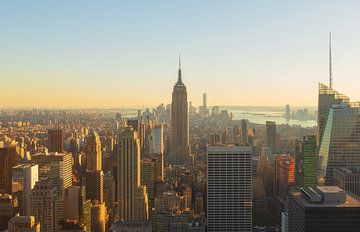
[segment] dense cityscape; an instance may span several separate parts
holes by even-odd
[[[358,231],[360,227],[360,127],[360,104],[351,102],[348,97],[333,89],[330,75],[330,86],[320,83],[318,91],[318,126],[309,127],[287,124],[278,125],[272,121],[256,124],[244,119],[234,119],[232,113],[217,106],[208,107],[207,94],[203,94],[203,104],[195,108],[188,100],[179,57],[178,78],[173,88],[171,104],[161,104],[153,109],[137,110],[136,115],[122,116],[121,109],[67,110],[2,110],[0,117],[1,126],[0,149],[0,230],[17,231],[230,231]],[[288,120],[307,109],[293,113],[288,104],[284,109],[284,116]]]
[[[359,80],[360,26],[359,1],[232,1],[185,0],[179,1],[94,1],[88,0],[66,1],[0,1],[0,232],[360,232],[360,109]]]

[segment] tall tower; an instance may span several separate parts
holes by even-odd
[[[181,61],[179,56],[178,79],[173,89],[172,97],[171,110],[171,147],[169,163],[175,165],[186,165],[189,161],[189,156],[190,152],[189,147],[189,134],[188,109],[187,94],[186,87],[182,81],[181,68]]]
[[[118,175],[117,182],[118,193],[119,213],[120,219],[126,221],[143,221],[148,219],[148,208],[142,206],[147,203],[147,196],[146,187],[141,188],[140,175],[141,168],[140,165],[140,143],[137,132],[130,127],[121,132],[121,150],[117,162],[117,168],[118,166],[117,175]],[[145,212],[140,212],[139,208],[143,208]]]
[[[205,113],[207,110],[207,94],[205,91],[203,94],[203,106]]]
[[[207,196],[208,226],[208,231],[252,231],[252,179],[251,175],[252,171],[251,159],[252,156],[251,147],[247,146],[242,146],[226,145],[224,146],[209,146],[207,150],[207,162],[208,166],[207,173],[208,179],[207,186],[208,192]]]
[[[90,171],[101,171],[102,169],[102,160],[101,147],[101,143],[99,135],[94,131],[91,131],[89,135],[86,139],[86,169]]]
[[[266,121],[266,146],[271,148],[273,154],[277,153],[276,152],[276,123],[272,121]]]
[[[11,193],[11,189],[12,185],[11,181],[12,175],[12,168],[18,163],[21,158],[20,157],[17,153],[15,145],[10,147],[4,147],[0,148],[0,193]]]

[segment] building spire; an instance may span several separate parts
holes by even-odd
[[[181,66],[181,57],[179,52],[179,64],[178,75],[178,79],[176,84],[183,84],[182,81]]]
[[[332,90],[333,86],[332,70],[332,55],[331,40],[331,31],[329,31],[329,75],[330,87]]]

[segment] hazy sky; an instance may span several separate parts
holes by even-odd
[[[360,99],[360,1],[249,1],[193,1],[78,1],[9,1],[0,1],[0,107],[26,106],[91,107],[140,106],[170,103],[172,88],[177,78],[178,52],[182,57],[183,82],[187,85],[189,101],[196,105],[200,104],[203,91],[207,90],[209,105],[283,105],[287,103],[294,105],[317,105],[317,82],[328,82],[328,30],[333,32],[334,87],[350,96],[353,100]]]

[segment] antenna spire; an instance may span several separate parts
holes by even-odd
[[[178,75],[178,79],[177,84],[183,84],[182,81],[181,66],[181,61],[180,52],[179,54],[179,64]]]
[[[331,90],[333,88],[333,84],[332,69],[332,54],[331,39],[331,31],[329,31],[329,76],[330,86]]]

